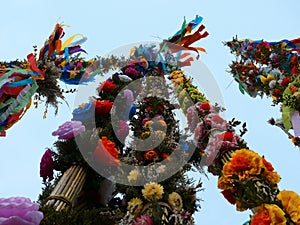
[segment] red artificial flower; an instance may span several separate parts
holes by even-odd
[[[161,154],[161,157],[163,160],[166,159],[170,161],[171,159],[170,154],[169,153],[165,153],[165,152]]]
[[[275,97],[279,97],[281,92],[279,89],[275,89],[272,93],[273,96]]]
[[[150,161],[153,160],[158,157],[158,151],[154,148],[150,149],[149,149],[143,154],[145,155],[143,155],[145,159]]]
[[[104,83],[103,81],[99,87],[99,89],[103,91],[104,92],[108,92],[112,91],[112,90],[117,88],[118,86],[115,84],[114,84],[113,80],[106,80]]]
[[[221,192],[226,200],[231,204],[234,204],[232,205],[236,204],[236,200],[233,195],[232,191],[227,189],[228,190],[224,190]]]
[[[227,141],[232,142],[234,138],[234,136],[232,132],[225,132],[224,134],[223,141]]]
[[[298,91],[299,88],[292,85],[289,87],[289,88],[292,93],[293,94]]]
[[[290,81],[288,77],[284,77],[281,83],[282,86],[287,86],[288,85]]]
[[[96,115],[104,116],[108,114],[110,111],[112,107],[113,103],[107,100],[96,100],[94,101],[95,111]]]
[[[209,103],[202,103],[200,106],[201,109],[206,110],[210,110],[211,107]]]
[[[98,145],[95,150],[94,153],[94,160],[101,165],[108,166],[120,166],[121,164],[118,158],[119,151],[115,147],[115,143],[109,140],[106,136],[102,136],[102,138],[98,141]]]
[[[272,172],[273,170],[274,172],[274,169],[271,163],[267,161],[263,156],[262,159],[264,165],[267,169],[267,170]]]

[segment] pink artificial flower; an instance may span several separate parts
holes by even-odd
[[[53,178],[53,164],[52,153],[50,149],[47,149],[42,157],[40,164],[40,177],[42,177],[44,182],[45,180],[46,182],[47,177],[48,178],[50,182]]]
[[[135,78],[139,75],[137,70],[132,67],[128,67],[125,71],[125,74],[129,76],[130,78],[134,79]]]
[[[142,215],[136,219],[136,221],[132,224],[135,225],[154,225],[154,221],[152,219],[149,215],[143,214],[145,215]]]
[[[39,225],[44,216],[42,212],[38,211],[39,209],[39,204],[31,202],[31,200],[27,198],[23,197],[12,197],[8,198],[0,198],[0,224],[3,225]]]
[[[125,138],[128,136],[130,128],[129,130],[129,125],[125,122],[127,121],[121,120],[118,123],[118,129],[116,133],[117,136],[119,140],[123,143],[124,143]]]

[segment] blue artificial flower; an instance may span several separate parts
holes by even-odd
[[[81,107],[76,108],[72,113],[73,117],[72,120],[79,121],[85,121],[93,117],[95,113],[94,107],[92,103],[88,102],[90,103],[84,103],[79,106]]]

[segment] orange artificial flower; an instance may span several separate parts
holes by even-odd
[[[100,163],[100,165],[115,166],[120,166],[121,164],[118,158],[119,151],[115,147],[115,143],[109,140],[106,136],[102,136],[102,138],[98,141],[98,145],[95,150],[94,153],[94,158],[96,162]]]
[[[282,205],[285,210],[289,215],[291,219],[296,225],[300,225],[300,196],[296,193],[292,191],[282,190],[277,196],[277,197],[280,201],[281,199]]]
[[[257,212],[252,216],[251,220],[250,225],[286,225],[287,220],[286,220],[284,211],[276,205],[272,204],[264,204],[260,206],[255,208],[255,212]]]
[[[154,148],[150,149],[149,149],[144,153],[144,157],[145,159],[150,161],[153,160],[158,157],[158,151]]]
[[[247,179],[252,175],[259,175],[264,165],[262,159],[258,154],[251,150],[247,149],[242,149],[235,151],[232,155],[232,157],[231,161],[225,163],[224,167],[223,168],[223,174],[225,177],[229,177],[235,174],[239,176],[240,180],[243,181]]]

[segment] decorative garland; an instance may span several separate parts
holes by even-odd
[[[218,176],[218,186],[225,198],[239,210],[252,209],[254,213],[249,224],[300,224],[300,196],[291,191],[280,191],[277,185],[281,178],[267,160],[248,148],[242,137],[247,130],[246,125],[234,119],[227,122],[218,113],[224,109],[216,105],[212,105],[184,73],[182,66],[189,65],[192,60],[181,62],[183,47],[193,51],[202,50],[189,46],[195,41],[208,35],[202,26],[193,34],[187,35],[202,21],[201,16],[186,24],[171,38],[160,45],[158,49],[153,46],[140,46],[133,49],[129,62],[98,87],[98,96],[83,104],[73,111],[73,119],[61,125],[57,131],[52,133],[60,138],[55,144],[56,150],[47,150],[41,161],[41,173],[45,186],[39,200],[45,217],[40,224],[53,224],[55,220],[65,224],[83,223],[128,224],[194,224],[192,214],[199,208],[195,195],[201,187],[201,183],[196,184],[186,176],[186,172],[191,171],[192,166],[201,169],[205,164],[211,173]],[[118,170],[121,175],[127,172],[126,180],[132,185],[122,185],[95,172],[91,167],[99,165],[107,172]],[[187,164],[167,179],[156,182],[166,171],[168,166],[173,166],[172,161],[179,162],[187,159]],[[181,134],[179,124],[175,117],[176,105],[180,107],[186,117],[188,128]],[[158,146],[142,152],[135,150],[141,148],[140,140],[162,140]],[[141,78],[150,79],[150,85],[142,82],[133,89],[122,89]],[[135,170],[125,171],[122,166],[124,162],[136,166]],[[61,172],[52,184],[53,170]],[[135,96],[146,92],[146,98],[135,100]],[[136,185],[142,180],[151,180],[143,186]],[[116,124],[111,124],[111,118],[113,114],[117,117]],[[177,104],[171,101],[176,96]],[[81,146],[88,147],[82,152]],[[144,171],[142,166],[148,166]],[[168,162],[164,166],[161,162]],[[160,165],[155,168],[151,165]],[[238,128],[240,133],[236,134]]]
[[[279,127],[285,132],[295,145],[299,146],[300,126],[299,127],[300,121],[299,112],[300,108],[299,101],[299,90],[300,84],[298,76],[300,72],[300,47],[300,38],[292,40],[284,40],[277,42],[269,42],[261,40],[253,41],[248,39],[242,40],[237,40],[235,37],[232,41],[224,43],[230,48],[231,53],[237,57],[230,66],[230,72],[233,76],[234,80],[238,82],[240,91],[244,94],[246,91],[251,97],[264,96],[272,97],[274,106],[279,104],[281,107],[282,115],[282,119],[277,121],[271,118],[270,123]],[[294,131],[294,135],[290,134],[289,131],[292,127]]]

